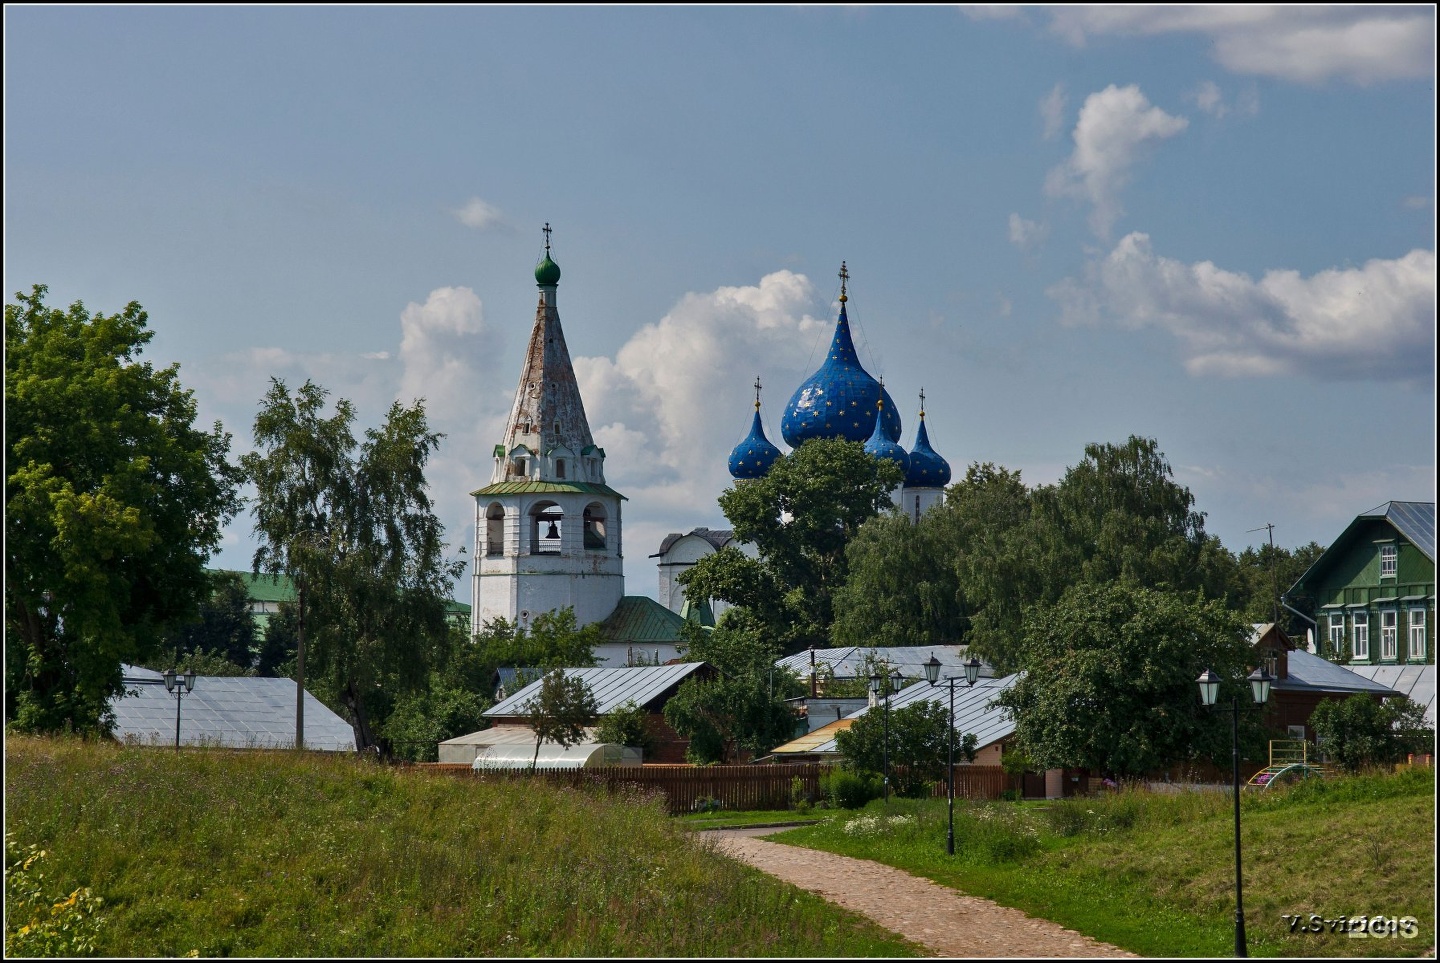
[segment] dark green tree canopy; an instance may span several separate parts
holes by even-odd
[[[209,671],[201,674],[240,674],[255,668],[258,643],[254,617],[250,610],[249,592],[243,580],[233,572],[209,572],[212,585],[211,594],[201,602],[197,621],[185,623],[167,635],[155,660],[149,667],[161,670],[169,666],[183,664],[175,659],[206,652]],[[228,663],[238,671],[228,673],[220,662]]]
[[[948,706],[928,699],[914,701],[902,707],[892,709],[887,720],[883,705],[871,708],[858,718],[849,729],[836,734],[837,747],[849,767],[861,772],[883,773],[886,759],[886,740],[888,732],[888,754],[892,783],[898,795],[917,798],[926,795],[931,784],[946,777],[945,768],[950,755],[952,738],[956,763],[974,760],[977,740],[973,733],[951,735]],[[936,689],[937,700],[948,696],[943,689]]]
[[[1120,581],[1107,585],[1079,584],[1066,591],[1057,604],[1033,606],[1025,620],[1020,662],[1024,676],[996,700],[1015,718],[1018,746],[1043,768],[1084,767],[1109,775],[1136,775],[1198,756],[1216,759],[1229,755],[1229,720],[1201,706],[1196,680],[1207,667],[1226,680],[1221,702],[1240,695],[1248,724],[1255,729],[1259,716],[1246,683],[1249,626],[1222,605]]]
[[[1405,697],[1381,700],[1364,693],[1358,693],[1342,701],[1324,700],[1317,707],[1309,720],[1325,758],[1352,772],[1368,766],[1388,765],[1405,760],[1408,754],[1434,750],[1436,732],[1424,722],[1424,707]]]
[[[222,527],[238,508],[238,474],[227,461],[230,438],[217,423],[209,433],[197,428],[194,396],[179,381],[177,364],[159,370],[138,358],[152,337],[145,311],[134,301],[114,315],[90,314],[79,301],[65,311],[45,306],[46,287],[38,285],[5,307],[6,561],[6,715],[24,729],[103,731],[109,697],[120,690],[121,662],[140,663],[153,655],[164,633],[193,616],[210,590],[204,563],[218,545]]]
[[[760,557],[754,560],[731,548],[704,558],[679,579],[693,602],[716,598],[746,609],[750,618],[780,642],[783,654],[797,652],[812,644],[822,647],[828,645],[834,594],[845,584],[848,571],[846,548],[862,524],[891,507],[891,491],[903,481],[903,471],[891,461],[872,458],[859,443],[817,438],[776,462],[765,477],[725,490],[719,502],[739,541],[754,545]]]

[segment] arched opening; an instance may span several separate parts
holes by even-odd
[[[583,538],[585,550],[603,550],[607,548],[607,518],[604,507],[598,503],[592,503],[585,508],[583,515]]]
[[[509,466],[509,475],[520,477],[525,477],[527,473],[527,462],[525,457],[521,456],[511,458]]]
[[[541,502],[530,510],[530,553],[535,554],[560,554],[561,550],[564,521],[564,511],[554,502]]]
[[[486,510],[486,554],[491,557],[503,555],[504,546],[504,508],[498,503],[492,503]]]
[[[557,459],[556,464],[556,475],[557,479],[566,479],[566,470],[565,461],[562,459]]]

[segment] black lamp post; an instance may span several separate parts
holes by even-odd
[[[181,700],[184,694],[193,691],[196,679],[196,675],[193,670],[188,672],[177,680],[177,671],[172,668],[162,674],[167,691],[175,693],[177,703],[175,748],[178,750],[180,746]],[[177,681],[183,682],[183,686],[177,686]]]
[[[953,821],[954,799],[954,740],[955,728],[954,705],[954,687],[959,678],[949,675],[945,680],[949,690],[949,726],[947,736],[947,792],[948,804],[947,855],[954,856],[954,825]],[[981,663],[973,656],[964,664],[966,685],[972,688],[978,679]],[[933,655],[924,665],[927,681],[933,686],[939,682],[940,661]]]
[[[890,703],[890,694],[898,688],[903,678],[897,668],[892,673],[888,679],[877,672],[870,677],[870,687],[872,692],[878,696],[881,694],[883,685],[887,680],[892,683],[884,692],[883,741],[882,749],[883,769],[882,787],[884,804],[888,806],[889,780],[888,747],[888,718]]]
[[[1232,696],[1232,768],[1234,803],[1234,843],[1236,900],[1235,921],[1235,956],[1241,958],[1248,956],[1244,926],[1242,888],[1240,816],[1240,782],[1238,729],[1239,707],[1238,696]],[[1267,701],[1273,679],[1262,665],[1248,676],[1255,704],[1264,705]],[[1212,708],[1216,703],[1221,681],[1220,677],[1207,668],[1197,680],[1203,704]]]

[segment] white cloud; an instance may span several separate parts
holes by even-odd
[[[1023,250],[1027,250],[1045,241],[1049,234],[1049,226],[1043,223],[1031,221],[1021,217],[1016,213],[1011,213],[1008,220],[1009,228],[1009,238],[1012,244]]]
[[[1252,87],[1246,88],[1235,95],[1233,103],[1227,101],[1221,87],[1213,81],[1207,80],[1200,83],[1193,91],[1186,95],[1186,100],[1195,103],[1199,110],[1217,119],[1221,119],[1233,113],[1242,116],[1255,116],[1259,110],[1259,101],[1258,92]]]
[[[1218,85],[1212,81],[1207,80],[1201,83],[1194,96],[1195,101],[1200,110],[1217,118],[1222,118],[1229,112],[1229,108],[1224,102],[1222,94]]]
[[[1226,271],[1207,261],[1189,264],[1154,254],[1147,234],[1131,233],[1104,258],[1088,266],[1085,280],[1066,279],[1046,292],[1061,305],[1064,324],[1112,322],[1131,328],[1157,327],[1172,333],[1184,348],[1186,369],[1193,375],[1241,376],[1306,374],[1322,378],[1412,380],[1431,377],[1435,346],[1435,252],[1417,249],[1396,260],[1370,260],[1363,267],[1326,269],[1307,278],[1292,270],[1270,270],[1257,281],[1244,274]]]
[[[1063,131],[1067,101],[1062,84],[1058,82],[1047,95],[1040,101],[1039,108],[1044,124],[1044,139],[1049,140],[1055,138]]]
[[[477,384],[492,372],[499,333],[485,329],[482,302],[469,287],[445,287],[431,291],[423,305],[410,302],[400,314],[402,336],[398,356],[402,367],[398,395],[405,403],[418,397],[427,399],[427,412],[441,418],[462,417],[468,410],[467,402]]]
[[[1048,174],[1045,189],[1050,196],[1072,196],[1087,200],[1092,204],[1091,227],[1098,237],[1105,238],[1123,211],[1119,196],[1129,177],[1129,171],[1150,144],[1175,136],[1189,126],[1186,118],[1173,116],[1151,105],[1137,86],[1110,86],[1087,97],[1073,133],[1075,147],[1070,158]]]
[[[505,221],[504,216],[499,209],[477,197],[473,197],[462,207],[453,211],[457,219],[469,227],[481,230],[503,225]]]
[[[1435,19],[1433,9],[1404,7],[1223,5],[1219,6],[1074,6],[1053,9],[1050,28],[1075,46],[1083,46],[1090,36],[1124,36],[1196,33],[1208,38],[1216,60],[1235,73],[1268,76],[1312,84],[1334,77],[1361,84],[1400,79],[1425,79],[1433,76],[1435,53]]]
[[[1412,195],[1402,199],[1403,206],[1409,209],[1420,210],[1426,209],[1432,206],[1433,202],[1433,198],[1428,196],[1420,195]]]

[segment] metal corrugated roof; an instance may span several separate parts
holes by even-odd
[[[604,484],[577,482],[512,481],[493,484],[472,492],[472,497],[518,494],[573,493],[604,495],[628,500],[625,496]]]
[[[963,675],[963,666],[968,657],[957,652],[956,646],[877,647],[852,646],[813,650],[817,668],[822,664],[831,666],[837,678],[854,678],[862,673],[869,674],[865,667],[867,658],[887,664],[893,669],[898,669],[904,678],[924,680],[925,676],[924,665],[933,656],[941,662],[941,676]],[[791,670],[802,678],[808,678],[810,670],[810,649],[778,660],[775,665]],[[981,677],[992,678],[993,672],[989,666],[982,664]]]
[[[848,730],[854,723],[853,717],[833,721],[772,750],[771,755],[780,755],[806,753],[807,754],[821,751],[820,747],[828,743],[833,747],[834,741],[838,732]]]
[[[977,748],[983,748],[1014,734],[1015,723],[994,701],[995,697],[1015,684],[1021,676],[1013,674],[1000,679],[983,679],[972,688],[961,684],[955,685],[954,722],[956,730],[963,734],[973,733],[977,740]],[[950,692],[948,686],[918,682],[904,688],[890,698],[891,711],[916,702],[931,700],[948,711]],[[883,704],[872,707],[866,707],[835,723],[831,723],[809,734],[814,737],[830,730],[830,737],[804,752],[822,754],[838,754],[835,737],[843,722],[845,729],[868,711],[883,711]],[[787,745],[806,740],[802,738]],[[783,747],[773,752],[781,753]]]
[[[588,685],[596,701],[599,714],[604,716],[630,701],[644,707],[706,664],[702,661],[659,666],[612,668],[568,668],[563,670],[567,678],[579,677]],[[486,718],[524,717],[529,703],[538,693],[543,680],[532,683],[483,713]]]
[[[1349,667],[1349,671],[1404,695],[1425,708],[1425,720],[1432,729],[1436,724],[1436,665],[1373,665]]]
[[[1396,694],[1393,690],[1350,669],[1300,649],[1296,649],[1287,653],[1288,677],[1274,683],[1273,688],[1277,690],[1337,692],[1371,692],[1381,697]]]
[[[1370,517],[1382,517],[1389,521],[1402,535],[1418,548],[1433,562],[1435,558],[1436,528],[1434,503],[1391,501],[1365,514]]]
[[[295,736],[296,683],[291,679],[240,677],[201,677],[197,677],[194,690],[181,697],[180,744],[237,748],[293,748]],[[127,685],[125,694],[109,700],[116,722],[113,736],[120,741],[173,746],[175,740],[176,696],[158,684]],[[332,751],[355,751],[354,728],[307,691],[305,695],[305,748]],[[125,665],[124,677],[160,681],[160,673]]]
[[[669,610],[654,600],[643,596],[624,596],[610,615],[598,625],[607,642],[623,644],[674,644],[682,640],[681,630],[685,620],[682,616]]]

